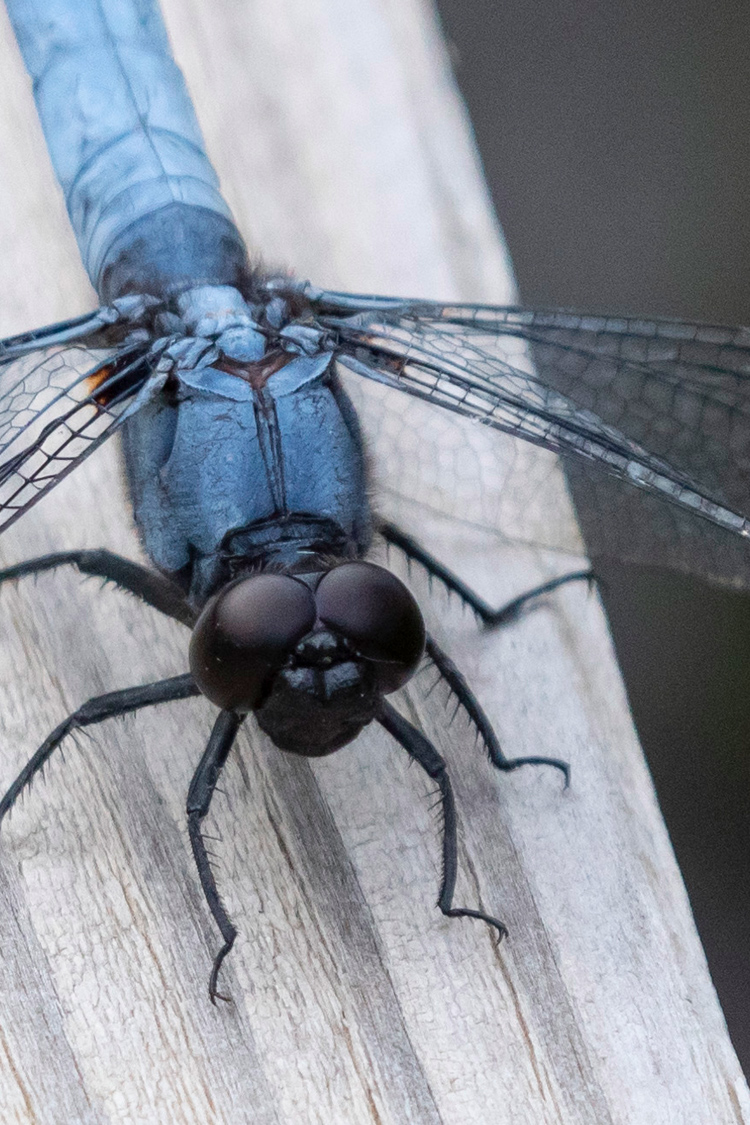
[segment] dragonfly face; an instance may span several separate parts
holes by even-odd
[[[262,727],[280,748],[307,756],[324,756],[351,741],[375,716],[381,697],[396,690],[409,680],[424,653],[425,631],[421,613],[410,591],[388,570],[362,561],[345,563],[327,571],[298,575],[267,573],[234,580],[208,601],[195,626],[190,647],[190,669],[199,688],[217,707],[241,713],[254,711]]]

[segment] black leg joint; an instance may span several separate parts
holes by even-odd
[[[443,836],[442,851],[443,869],[437,905],[446,917],[471,917],[483,921],[495,929],[501,938],[507,935],[507,928],[500,920],[481,911],[452,906],[458,869],[457,824],[455,801],[446,763],[429,740],[418,730],[404,719],[390,704],[383,700],[377,718],[380,723],[437,784],[440,792],[443,817]]]
[[[465,678],[453,661],[440,647],[429,633],[426,640],[426,652],[437,669],[440,676],[446,683],[468,716],[484,744],[491,762],[496,768],[506,773],[526,765],[541,765],[550,766],[561,771],[564,777],[564,788],[570,785],[570,766],[564,760],[539,756],[532,756],[520,758],[506,758],[493,727]]]
[[[135,596],[157,610],[189,627],[195,623],[196,615],[187,602],[180,588],[166,577],[142,565],[103,549],[62,552],[43,556],[0,570],[0,584],[67,565],[75,566],[82,574],[100,578]]]
[[[55,728],[25,766],[0,801],[0,823],[10,811],[23,790],[29,785],[67,735],[73,731],[156,704],[184,699],[201,693],[190,674],[184,674],[167,680],[114,692],[91,699]]]
[[[201,823],[207,814],[218,780],[244,716],[228,711],[222,711],[215,722],[207,747],[195,772],[189,788],[187,802],[188,829],[192,850],[204,896],[213,918],[224,940],[224,944],[215,956],[209,980],[209,997],[214,1005],[218,999],[229,1001],[228,997],[218,992],[218,975],[222,964],[232,947],[237,935],[237,931],[225,908],[218,891],[201,830]]]
[[[394,545],[404,553],[409,560],[416,562],[426,570],[429,576],[438,580],[451,592],[456,593],[463,603],[471,608],[486,628],[493,628],[508,624],[518,619],[529,607],[532,602],[570,582],[577,581],[586,581],[590,584],[597,579],[592,570],[580,570],[557,577],[527,592],[498,609],[492,607],[423,547],[412,537],[393,524],[386,522],[380,524],[378,530],[388,543]]]

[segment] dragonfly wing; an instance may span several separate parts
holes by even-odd
[[[679,568],[707,577],[750,587],[750,523],[750,334],[745,330],[667,321],[599,317],[484,306],[445,305],[321,295],[318,320],[338,336],[340,360],[360,373],[568,457],[569,475],[590,553]]]
[[[31,350],[16,340],[0,344],[0,458],[0,531],[10,525],[113,433],[131,402],[148,378],[154,366],[147,347],[141,342],[114,348],[54,344]],[[8,358],[14,347],[16,358]]]
[[[698,482],[702,490],[736,512],[746,514],[750,508],[750,334],[747,329],[675,321],[621,320],[602,318],[569,318],[565,314],[539,313],[527,336],[539,375],[564,392],[576,383],[576,398],[620,426],[668,462]],[[750,545],[740,536],[724,533],[719,527],[648,495],[643,496],[614,479],[575,462],[567,465],[567,476],[591,556],[611,557],[643,564],[668,566],[707,579],[750,589]],[[586,356],[596,356],[585,372]]]
[[[138,332],[145,338],[144,329],[149,316],[159,302],[148,295],[131,295],[117,300],[110,305],[101,307],[78,317],[0,340],[0,370],[21,357],[44,348],[77,345],[90,348],[115,347]]]

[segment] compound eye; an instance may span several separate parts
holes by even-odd
[[[295,579],[280,574],[261,574],[250,578],[241,578],[225,587],[207,603],[194,628],[189,649],[190,669],[198,687],[214,703],[225,710],[248,711],[259,705],[268,676],[282,666],[301,638],[311,631],[316,619],[315,600],[309,588]]]
[[[379,689],[385,694],[394,691],[409,679],[418,665],[424,650],[425,630],[421,613],[414,597],[405,585],[385,568],[366,562],[340,564],[323,576],[316,589],[318,614],[322,621],[348,640],[361,656],[373,662]]]

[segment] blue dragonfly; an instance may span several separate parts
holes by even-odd
[[[466,711],[496,768],[507,771],[526,764],[550,765],[569,777],[564,761],[539,757],[508,759],[461,671],[426,631],[415,597],[393,574],[365,558],[376,535],[383,538],[457,594],[487,626],[499,626],[564,582],[590,577],[588,570],[562,575],[498,610],[490,607],[405,530],[383,521],[371,510],[360,423],[340,378],[341,369],[564,456],[574,491],[587,516],[592,554],[654,560],[722,581],[748,584],[748,445],[746,373],[750,350],[748,330],[686,323],[344,294],[252,267],[206,154],[192,107],[153,0],[8,0],[7,4],[84,263],[102,304],[90,314],[0,342],[0,529],[9,526],[112,435],[119,431],[135,519],[151,568],[100,550],[67,551],[30,560],[0,572],[0,583],[67,565],[108,580],[191,629],[189,673],[91,699],[50,733],[0,801],[0,821],[70,732],[145,707],[203,693],[220,711],[189,789],[186,805],[190,840],[205,900],[224,940],[210,972],[209,997],[217,1000],[219,970],[236,937],[209,863],[201,825],[238,730],[250,713],[280,749],[305,756],[329,754],[352,740],[371,721],[381,724],[438,785],[443,809],[443,871],[437,906],[446,915],[479,918],[504,934],[503,923],[482,911],[453,906],[457,867],[455,803],[445,763],[423,733],[405,720],[386,698],[411,678],[425,653]]]

